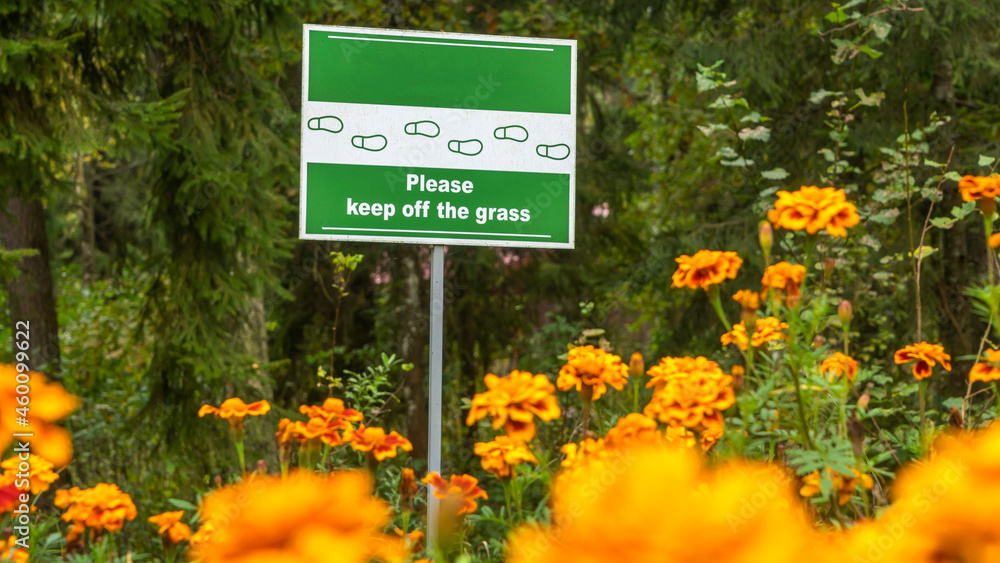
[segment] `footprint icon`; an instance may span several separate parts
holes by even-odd
[[[525,142],[528,138],[528,132],[524,127],[516,125],[512,125],[495,128],[494,135],[496,139],[505,140],[512,140],[518,142]]]
[[[555,145],[538,145],[536,148],[537,155],[555,160],[564,160],[569,156],[570,152],[568,145],[562,144],[557,144]]]
[[[404,132],[409,135],[419,135],[431,138],[437,137],[440,132],[440,128],[434,121],[425,120],[421,121],[407,123],[404,127]]]
[[[307,127],[311,130],[320,130],[332,133],[339,133],[343,128],[343,123],[337,116],[323,116],[321,117],[315,117],[308,120]]]
[[[354,147],[373,152],[377,152],[386,148],[387,144],[387,140],[383,135],[360,136],[361,135],[352,137],[351,142]]]
[[[468,140],[453,140],[449,141],[447,146],[450,151],[468,156],[474,156],[479,154],[483,151],[483,146],[482,142],[476,139],[472,139]]]

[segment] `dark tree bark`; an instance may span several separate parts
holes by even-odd
[[[6,250],[34,249],[38,251],[37,255],[21,260],[17,267],[19,273],[13,280],[6,280],[11,322],[27,321],[30,327],[29,336],[29,366],[36,370],[44,369],[51,375],[58,373],[60,356],[58,333],[58,323],[52,278],[49,262],[49,247],[45,225],[44,209],[40,200],[27,200],[11,193],[7,200],[4,212],[0,214],[0,241]]]
[[[407,246],[403,251],[401,262],[402,305],[399,309],[402,329],[401,350],[403,358],[414,365],[414,369],[406,373],[403,393],[404,401],[407,407],[408,437],[413,446],[412,457],[426,460],[428,449],[428,411],[424,346],[426,342],[429,329],[421,300],[422,278],[421,266],[417,246]]]

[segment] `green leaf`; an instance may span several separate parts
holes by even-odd
[[[779,167],[771,170],[761,172],[761,176],[766,179],[776,181],[782,180],[788,177],[789,173],[784,169]]]
[[[873,59],[877,59],[881,57],[883,53],[866,45],[863,45],[858,48],[860,52],[862,52],[868,55]]]
[[[809,99],[810,103],[817,104],[821,102],[826,98],[830,96],[834,96],[842,94],[841,92],[829,91],[825,89],[821,89],[811,93]]]
[[[707,126],[700,125],[696,126],[701,132],[707,136],[711,136],[714,132],[722,130],[728,130],[727,126],[720,123],[712,123]]]
[[[739,157],[738,153],[729,146],[725,146],[720,148],[717,152],[715,156],[717,156],[728,159],[734,159]]]
[[[770,119],[766,117],[761,116],[759,112],[755,111],[751,111],[751,112],[742,117],[739,121],[742,122],[748,122],[759,123],[763,121],[770,121]]]
[[[881,224],[887,225],[893,223],[900,214],[900,210],[897,208],[884,210],[871,217],[871,220]]]
[[[730,160],[721,160],[720,163],[725,166],[735,167],[752,166],[754,163],[753,159],[738,158]]]
[[[886,96],[884,92],[875,92],[868,96],[865,92],[863,88],[857,88],[854,93],[858,95],[860,104],[866,106],[879,107]]]
[[[961,180],[961,176],[958,172],[952,171],[950,171],[945,174],[945,178],[953,181],[957,182]]]
[[[912,256],[919,259],[921,258],[925,258],[935,253],[938,249],[928,246],[921,246],[914,251],[911,255]]]
[[[975,209],[976,203],[974,200],[969,202],[965,202],[962,206],[956,206],[952,208],[951,213],[956,219],[961,219],[969,215]]]
[[[939,168],[944,166],[944,164],[935,161],[930,159],[924,159],[924,165],[927,166],[935,167],[939,167]]]
[[[991,167],[996,159],[992,157],[984,155],[979,155],[978,165],[980,166]]]
[[[170,498],[168,501],[171,504],[176,507],[184,510],[197,511],[199,507],[187,501],[179,499]]]
[[[875,19],[869,27],[874,33],[879,40],[884,41],[889,34],[893,26],[887,22]]]

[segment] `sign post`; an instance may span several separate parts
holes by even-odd
[[[570,249],[574,247],[576,127],[576,40],[565,40],[305,25],[303,43],[302,126],[300,198],[300,235],[301,239],[432,244],[431,282],[428,471],[440,472],[444,263],[445,245]],[[428,494],[428,546],[436,542],[437,499]]]

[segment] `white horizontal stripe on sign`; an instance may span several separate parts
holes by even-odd
[[[333,39],[343,39],[365,41],[372,41],[401,43],[424,44],[465,47],[488,48],[507,49],[537,51],[552,51],[555,49],[549,48],[523,47],[492,45],[487,45],[425,41],[420,41],[393,39],[381,39],[361,37],[351,37],[345,36],[329,35],[328,38]]]
[[[305,102],[302,112],[302,162],[388,166],[403,168],[437,168],[572,174],[575,170],[574,115],[563,114],[323,102]],[[468,104],[472,105],[499,85],[486,76],[469,84]]]
[[[423,230],[391,229],[367,228],[326,227],[325,227],[322,227],[323,230],[346,231],[386,232],[395,233],[435,234],[495,236],[516,237],[547,238],[551,238],[551,235],[528,234],[502,233],[466,232],[455,231]]]

